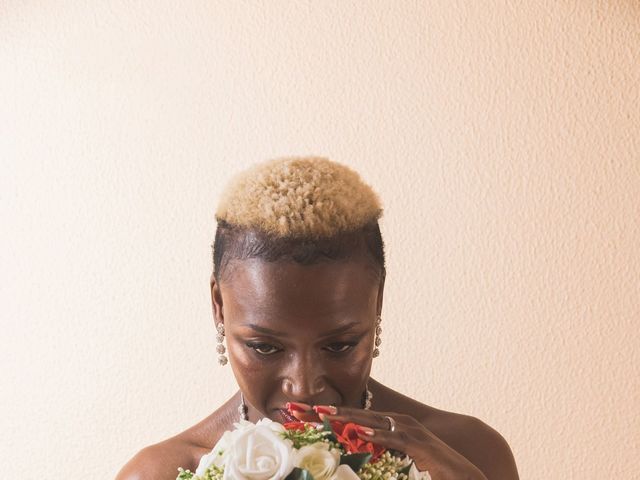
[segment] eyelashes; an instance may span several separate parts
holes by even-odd
[[[351,350],[351,348],[355,346],[354,342],[348,343],[350,342],[336,342],[338,343],[330,344],[329,347],[335,347],[337,344],[338,348],[336,349],[331,349],[327,350],[333,353],[344,353],[350,350]]]
[[[249,342],[245,345],[257,353],[262,356],[270,356],[276,353],[281,350],[272,345],[264,343],[251,343]],[[269,351],[263,351],[267,349]]]
[[[261,342],[247,342],[246,346],[262,357],[272,356],[282,351],[283,350],[270,344]],[[330,353],[336,355],[344,354],[349,352],[356,346],[358,342],[335,342],[328,345],[325,350]]]

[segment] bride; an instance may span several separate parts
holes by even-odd
[[[420,471],[428,470],[434,480],[457,479],[518,479],[516,464],[506,440],[497,432],[477,418],[436,409],[396,392],[370,377],[372,361],[380,354],[383,335],[382,307],[385,278],[384,246],[378,222],[383,210],[377,195],[353,170],[324,158],[282,158],[259,164],[236,177],[227,188],[216,211],[217,227],[213,249],[213,272],[210,282],[213,316],[216,327],[218,360],[221,366],[230,365],[240,390],[209,416],[178,435],[140,450],[120,471],[116,480],[175,480],[178,466],[195,471],[202,456],[209,453],[222,434],[242,417],[254,422],[266,417],[281,423],[292,420],[319,421],[319,416],[359,424],[361,438],[409,454]]]

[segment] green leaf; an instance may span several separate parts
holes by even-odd
[[[302,469],[295,467],[292,471],[285,479],[286,480],[314,480],[314,478],[308,470]]]
[[[355,454],[342,455],[340,459],[340,464],[346,464],[356,473],[371,459],[372,455],[371,453],[353,453]]]
[[[338,442],[337,437],[336,437],[332,427],[328,419],[325,417],[323,420],[323,431],[330,432],[330,434],[326,438],[334,442]]]

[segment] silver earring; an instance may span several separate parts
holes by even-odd
[[[240,394],[241,399],[241,403],[239,407],[238,406],[238,411],[241,420],[248,420],[248,409],[244,401],[244,398],[242,392]]]
[[[382,331],[381,323],[382,319],[380,315],[378,315],[376,321],[375,334],[375,338],[374,343],[375,347],[372,355],[374,359],[380,355],[379,347],[382,343],[380,335],[381,335]]]
[[[364,409],[366,410],[370,410],[372,405],[373,394],[369,391],[368,386],[368,384],[365,385],[364,400]]]
[[[217,328],[216,326],[217,332],[216,338],[217,342],[216,351],[218,354],[218,363],[222,366],[226,365],[229,362],[225,354],[226,349],[223,343],[225,336],[225,331],[223,323],[218,323]]]

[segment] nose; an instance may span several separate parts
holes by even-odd
[[[326,373],[323,368],[322,363],[319,359],[306,355],[290,359],[289,367],[282,384],[283,393],[291,400],[309,404],[313,404],[315,399],[326,389]]]

